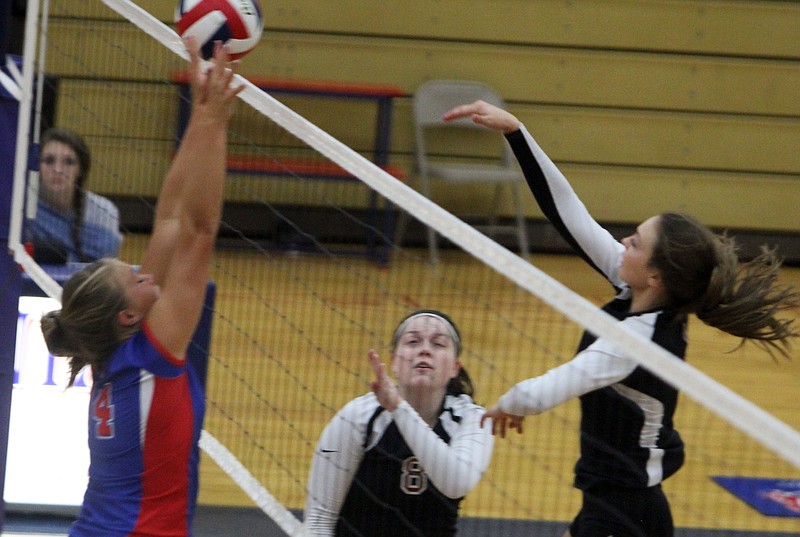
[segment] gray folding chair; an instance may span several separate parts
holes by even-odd
[[[500,135],[472,122],[469,118],[446,122],[440,118],[443,113],[456,105],[465,104],[480,99],[505,109],[504,100],[491,88],[479,82],[455,80],[434,80],[421,85],[415,93],[413,102],[415,126],[415,157],[421,193],[431,200],[431,183],[436,180],[452,184],[475,183],[488,183],[496,185],[495,191],[487,226],[475,226],[485,234],[516,233],[521,255],[527,256],[529,252],[528,240],[519,187],[525,180],[506,140]],[[503,188],[510,190],[515,212],[515,225],[499,225],[497,218]],[[437,233],[431,228],[427,229],[430,260],[434,264],[438,262]],[[451,158],[442,156],[452,151],[458,151],[473,158]]]

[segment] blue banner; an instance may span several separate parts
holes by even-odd
[[[767,516],[784,517],[795,517],[800,518],[800,479],[781,479],[711,476],[715,482],[748,504],[762,514]]]

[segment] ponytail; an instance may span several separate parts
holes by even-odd
[[[792,285],[781,285],[778,279],[781,263],[774,251],[764,248],[759,256],[746,263],[739,262],[735,240],[724,235],[717,235],[688,215],[670,212],[659,216],[658,235],[650,263],[660,274],[666,290],[670,307],[686,313],[694,313],[704,323],[740,338],[745,342],[751,340],[772,355],[776,350],[788,358],[790,347],[790,339],[800,334],[793,324],[794,318],[780,317],[782,313],[800,307],[800,295]]]
[[[709,325],[741,338],[743,344],[749,339],[772,355],[777,351],[788,358],[791,347],[790,339],[800,334],[793,325],[794,319],[780,314],[800,307],[800,295],[792,285],[781,285],[778,278],[781,262],[774,251],[764,248],[761,254],[749,262],[740,264],[731,250],[725,250],[709,284],[708,290],[697,305],[696,314],[699,319]]]
[[[463,366],[459,370],[457,376],[451,379],[447,386],[447,394],[450,395],[456,396],[464,394],[469,396],[472,398],[475,392],[474,385],[471,378]]]
[[[107,360],[119,344],[132,336],[137,327],[122,327],[117,321],[117,314],[128,306],[124,290],[115,275],[116,262],[111,259],[102,259],[77,272],[64,284],[61,310],[50,312],[44,315],[41,322],[42,332],[49,351],[52,355],[70,357],[70,376],[69,387],[73,384],[80,370],[87,364],[91,366],[93,375],[96,379],[102,371]]]

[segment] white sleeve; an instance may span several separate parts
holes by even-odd
[[[485,409],[471,403],[462,416],[457,428],[452,431],[449,444],[443,441],[419,415],[408,402],[402,401],[392,413],[393,419],[406,442],[438,490],[450,498],[461,498],[477,485],[488,466],[491,458],[494,439],[491,433],[491,427],[480,427],[480,421]]]
[[[365,430],[355,411],[354,401],[344,407],[324,429],[314,453],[311,465],[304,516],[304,524],[314,536],[334,536],[339,513],[364,454],[363,443]]]
[[[556,227],[565,239],[574,243],[574,247],[583,255],[589,258],[611,283],[618,287],[626,286],[617,276],[621,257],[625,247],[604,228],[596,222],[580,199],[567,179],[538,144],[523,124],[520,131],[540,170],[547,186],[536,182],[529,184],[546,216]],[[548,203],[542,207],[543,200],[550,200],[553,204]]]
[[[509,414],[521,416],[536,414],[550,409],[573,398],[603,387],[611,385],[627,377],[636,368],[636,363],[607,352],[594,344],[580,353],[571,361],[550,370],[543,375],[520,382],[499,398],[498,405],[502,411]]]
[[[616,346],[604,338],[599,338],[569,362],[550,370],[541,376],[523,381],[515,385],[498,400],[499,409],[506,413],[520,416],[536,414],[545,411],[571,399],[597,389],[612,385],[623,380],[635,370],[639,364]],[[651,312],[646,314],[629,317],[620,322],[623,326],[648,338],[652,336],[658,312]]]

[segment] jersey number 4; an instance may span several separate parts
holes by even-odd
[[[114,406],[112,400],[112,385],[108,384],[99,389],[92,405],[92,416],[95,427],[95,437],[99,439],[108,439],[114,437]]]

